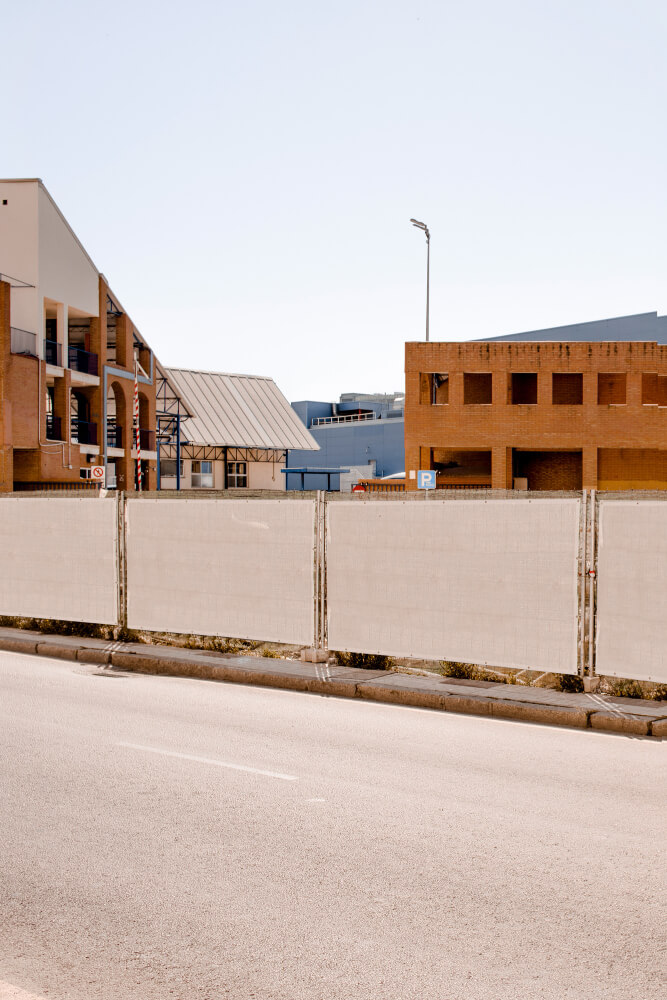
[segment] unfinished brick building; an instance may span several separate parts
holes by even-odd
[[[405,453],[407,490],[417,489],[417,469],[435,469],[438,488],[477,487],[538,490],[597,490],[667,489],[667,318],[651,313],[483,341],[459,343],[406,343]]]
[[[0,456],[0,491],[85,486],[93,466],[106,466],[107,485],[134,490],[137,465],[136,434],[133,417],[135,364],[139,389],[139,448],[144,488],[156,487],[156,384],[159,368],[149,347],[133,325],[40,180],[0,181]]]

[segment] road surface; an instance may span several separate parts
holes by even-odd
[[[0,652],[0,996],[57,1000],[462,1000],[598,1000],[657,1000],[666,996],[665,887],[666,743],[278,691],[164,677],[121,675],[74,663]]]

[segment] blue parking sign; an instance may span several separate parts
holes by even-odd
[[[436,470],[418,470],[418,489],[436,489]]]

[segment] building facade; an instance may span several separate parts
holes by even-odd
[[[314,455],[298,450],[289,451],[287,478],[289,489],[300,489],[302,478],[306,489],[345,489],[345,484],[363,477],[383,477],[404,471],[404,417],[403,413],[404,393],[388,394],[342,394],[338,403],[311,401],[293,402],[292,407],[319,446],[319,451]],[[317,474],[317,466],[328,469],[354,469],[350,474]],[[288,473],[290,468],[308,468],[308,474],[303,478],[300,473]]]
[[[405,425],[406,489],[417,489],[417,470],[435,469],[437,488],[490,487],[504,489],[553,490],[596,489],[600,490],[667,489],[667,318],[651,313],[570,327],[521,334],[495,340],[463,343],[406,343],[406,392]]]
[[[156,414],[156,359],[40,180],[0,180],[0,491],[52,488],[70,488],[94,483],[90,472],[95,465],[105,467],[107,485],[132,490],[137,483],[138,461],[134,407],[135,375],[138,383],[139,423],[139,453],[143,488],[154,489],[157,484]]]
[[[291,448],[297,448],[311,454],[318,447],[272,379],[265,377],[170,368],[165,373],[188,413],[178,420],[177,428],[168,434],[160,433],[159,483],[161,489],[219,489],[285,490],[285,476],[282,471]],[[157,414],[161,429],[172,419]]]

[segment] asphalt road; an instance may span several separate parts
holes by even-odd
[[[209,682],[138,675],[118,676],[82,665],[0,652],[0,995],[68,1000],[301,1000],[491,1000],[549,998],[661,1000],[666,994],[665,829],[666,743]]]

